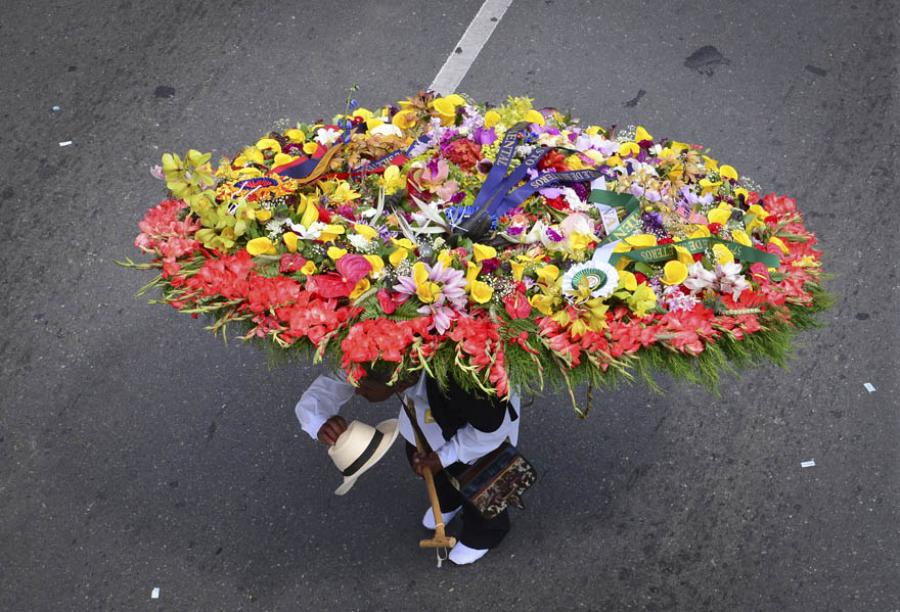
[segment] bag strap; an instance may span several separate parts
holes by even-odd
[[[416,439],[417,450],[420,452],[430,453],[432,450],[429,445],[426,438],[419,425],[417,419],[414,403],[406,401],[403,396],[396,392],[396,394],[405,411],[414,431]]]

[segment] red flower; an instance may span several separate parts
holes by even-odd
[[[450,161],[467,171],[471,171],[482,158],[481,153],[481,147],[465,137],[454,141],[444,149],[443,156]]]
[[[550,150],[538,163],[538,168],[542,170],[567,171],[568,168],[565,162],[565,156],[555,150]]]
[[[527,298],[523,292],[517,290],[511,293],[504,298],[504,304],[506,311],[512,319],[528,318],[532,309],[530,304]]]
[[[279,270],[282,273],[292,273],[302,268],[305,264],[307,260],[298,254],[285,254],[281,256]]]
[[[711,223],[707,225],[708,229],[712,234],[717,235],[719,234],[722,228],[721,224],[717,223]]]

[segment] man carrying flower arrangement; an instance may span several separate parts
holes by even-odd
[[[433,452],[416,453],[414,429],[405,411],[400,412],[400,432],[406,441],[406,453],[414,472],[421,476],[426,469],[432,471],[445,525],[461,512],[463,525],[459,541],[449,552],[449,559],[458,565],[474,563],[501,542],[511,528],[507,509],[491,519],[485,519],[474,506],[465,501],[449,478],[458,476],[472,464],[496,449],[507,439],[515,446],[518,437],[520,400],[514,392],[505,400],[468,393],[452,382],[443,391],[434,379],[423,374],[418,378],[388,386],[365,377],[357,388],[334,376],[320,375],[304,393],[294,409],[303,429],[313,438],[332,447],[347,429],[347,423],[338,413],[341,406],[357,394],[372,402],[381,402],[403,392],[405,401],[414,405],[418,425]],[[421,524],[428,529],[436,528],[430,507],[425,513]]]

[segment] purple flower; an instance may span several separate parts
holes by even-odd
[[[479,127],[474,130],[473,137],[475,142],[480,145],[489,145],[494,143],[497,138],[496,132],[494,128],[487,128]]]
[[[546,234],[551,240],[555,242],[560,242],[565,238],[561,234],[556,231],[551,227],[546,227]]]
[[[490,258],[482,261],[482,273],[487,274],[491,273],[498,268],[500,263],[497,258]]]

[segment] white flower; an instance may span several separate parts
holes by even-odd
[[[370,134],[377,136],[393,136],[402,137],[402,131],[396,126],[392,124],[388,123],[384,123],[370,130]]]
[[[688,268],[688,277],[683,284],[690,289],[692,293],[697,293],[702,291],[707,288],[713,287],[717,280],[716,273],[705,269],[700,262],[696,262]]]
[[[319,128],[316,133],[315,141],[324,146],[329,146],[337,141],[341,138],[342,132],[339,130],[332,128]]]
[[[358,251],[365,251],[368,247],[370,241],[364,236],[357,234],[351,234],[347,236],[347,239],[354,248]]]
[[[313,240],[318,239],[327,224],[320,222],[313,222],[308,229],[301,224],[290,223],[291,230],[304,240]]]
[[[595,258],[590,261],[571,266],[564,275],[562,281],[562,293],[569,298],[577,297],[579,285],[587,279],[588,286],[591,290],[590,294],[593,298],[610,296],[618,285],[619,277],[617,270],[607,262],[599,261]]]
[[[718,278],[720,292],[724,294],[728,293],[732,294],[733,299],[737,300],[742,292],[750,286],[741,272],[742,268],[740,264],[732,262],[727,264],[721,264],[717,265],[716,274]]]
[[[582,201],[575,190],[568,187],[563,187],[562,190],[563,195],[570,208],[574,211],[589,211],[593,209],[593,206]]]

